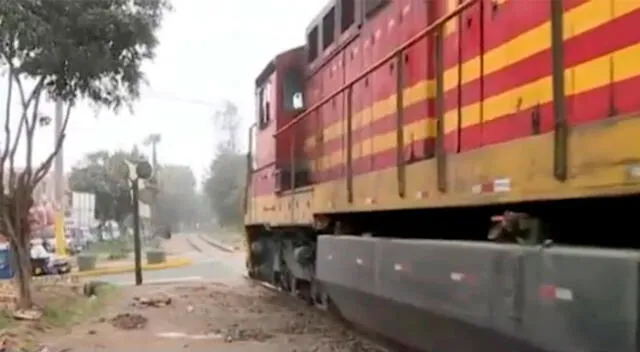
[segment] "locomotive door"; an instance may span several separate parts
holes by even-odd
[[[479,1],[461,15],[459,26],[459,54],[460,62],[458,74],[458,97],[459,103],[457,109],[457,139],[456,152],[462,152],[482,146],[482,95],[483,41],[483,21],[482,10],[484,1]]]
[[[494,281],[490,293],[490,312],[492,319],[493,325],[504,332],[516,335],[519,333],[524,323],[526,281],[525,262],[526,254],[524,250],[517,245],[505,245],[497,255],[492,268]]]

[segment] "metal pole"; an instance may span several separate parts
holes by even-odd
[[[157,195],[154,190],[153,196],[150,208],[150,221],[152,234],[154,234],[158,231],[157,210]],[[154,139],[151,144],[152,148],[152,158],[153,178],[155,182],[156,188],[158,184],[157,169],[158,171],[157,150],[157,145],[158,141]]]
[[[134,245],[135,267],[135,279],[136,285],[141,285],[143,280],[142,279],[141,256],[141,249],[140,226],[140,221],[139,206],[138,195],[139,191],[138,186],[138,178],[132,181],[132,190],[133,212],[134,240]]]
[[[157,165],[158,164],[157,157],[157,144],[158,142],[154,140],[152,144],[152,164],[154,172],[154,174],[157,169]]]

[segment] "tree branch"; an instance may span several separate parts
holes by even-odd
[[[33,110],[32,113],[31,120],[28,124],[27,121],[26,114],[23,119],[27,128],[26,133],[27,150],[26,151],[26,162],[25,169],[23,172],[24,180],[25,184],[31,184],[32,177],[33,173],[33,149],[34,135],[36,127],[39,111],[39,107],[41,95],[39,92],[36,96]]]
[[[26,127],[28,132],[29,125],[28,124],[28,111],[30,106],[34,99],[37,99],[35,110],[37,112],[41,95],[43,84],[44,86],[45,77],[41,76],[38,80],[35,86],[27,99],[25,96],[24,88],[21,80],[18,74],[13,74],[13,78],[17,86],[20,97],[22,108],[21,118],[20,119],[17,132],[14,138],[13,143],[9,152],[9,185],[15,185],[16,177],[14,165],[18,146],[22,136],[22,130]],[[31,156],[31,152],[28,145],[27,157]],[[30,172],[30,168],[28,166],[25,170]],[[27,134],[28,142],[29,140],[28,136]]]
[[[8,236],[12,241],[16,241],[17,240],[14,229],[7,214],[3,214],[2,218],[3,226],[2,231],[3,229],[3,234]],[[8,209],[10,209],[9,205],[2,205]]]
[[[72,107],[75,105],[73,101],[68,104],[63,121],[54,150],[47,158],[39,167],[34,174],[32,182],[33,186],[37,185],[45,176],[49,172],[52,163],[54,159],[59,152],[62,147],[64,140],[66,136],[66,130],[68,123]]]
[[[4,172],[6,160],[9,154],[9,150],[11,137],[10,125],[11,115],[11,107],[13,84],[13,66],[10,62],[8,63],[9,69],[8,76],[8,80],[7,84],[8,88],[6,105],[5,120],[4,128],[5,134],[5,138],[4,147],[1,152],[0,159],[0,191],[2,191],[0,194],[0,198],[4,196]]]
[[[44,84],[45,76],[41,76],[36,83],[28,98],[25,96],[24,87],[21,80],[19,75],[14,75],[20,96],[20,102],[22,105],[22,119],[27,128],[27,134],[30,129],[35,129],[35,123],[30,125],[27,118],[28,112],[32,102],[36,99],[39,100],[42,92],[42,87]],[[35,113],[36,115],[38,110],[36,107]]]
[[[22,118],[26,120],[27,116],[28,108],[36,97],[40,97],[41,90],[44,84],[46,78],[44,75],[39,77],[38,81],[29,95],[28,98],[26,97],[24,87],[20,78],[18,74],[14,74],[13,76],[17,85],[20,96],[23,111]],[[29,125],[26,126],[29,128]]]

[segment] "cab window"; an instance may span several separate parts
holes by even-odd
[[[258,120],[260,129],[266,128],[269,124],[271,120],[270,112],[270,83],[268,82],[258,89],[258,100],[257,104],[259,121]]]

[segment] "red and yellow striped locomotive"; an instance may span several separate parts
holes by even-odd
[[[334,283],[378,299],[386,295],[400,301],[396,294],[378,292],[382,273],[376,272],[356,290],[351,284],[360,273],[338,279],[336,271],[349,272],[348,266],[365,267],[369,260],[376,271],[389,258],[406,256],[411,246],[454,246],[495,246],[486,242],[492,216],[507,210],[529,213],[537,246],[543,238],[557,243],[612,247],[637,247],[637,240],[622,235],[632,224],[619,220],[620,211],[638,209],[640,186],[640,42],[640,0],[333,0],[312,20],[306,32],[306,44],[277,55],[256,79],[257,121],[252,130],[251,170],[248,181],[245,223],[251,250],[248,262],[250,275],[292,291],[306,291],[314,302],[325,305],[331,298],[343,312],[347,302],[340,292],[327,289]],[[573,342],[548,342],[548,337],[514,336],[508,337],[546,348],[571,350]],[[427,342],[415,342],[415,337],[397,336],[378,326],[369,326],[414,347],[434,347]],[[425,252],[415,254],[413,267],[432,262]],[[353,321],[381,320],[381,316],[356,317],[342,312]],[[454,345],[437,351],[466,351],[470,346]],[[451,266],[451,275],[462,263],[438,261],[438,265]],[[474,277],[491,277],[495,274],[474,273]],[[605,234],[590,239],[586,232]],[[626,351],[627,346],[617,345],[613,350]],[[464,303],[457,302],[455,308],[464,310]],[[533,287],[550,284],[534,281]],[[510,344],[509,351],[523,350]],[[529,280],[518,274],[514,280]]]

